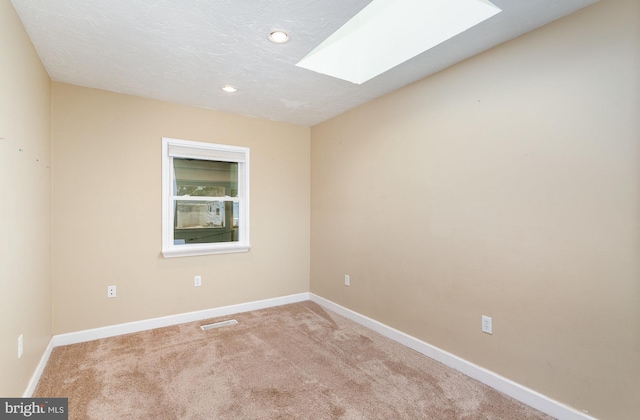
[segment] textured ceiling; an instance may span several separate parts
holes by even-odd
[[[372,0],[80,0],[11,0],[17,11],[45,67],[53,80],[83,86],[308,126],[314,125],[370,100],[434,73],[462,60],[575,11],[598,0],[493,0],[502,12],[477,26],[359,86],[301,68],[294,65]],[[267,35],[273,28],[288,31],[292,39],[287,44],[277,45],[267,41]],[[226,84],[236,85],[239,90],[234,94],[223,93],[219,88]]]

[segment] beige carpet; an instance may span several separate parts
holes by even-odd
[[[549,417],[464,375],[319,306],[309,301],[221,318],[55,348],[33,397],[69,397],[69,419],[502,419],[549,419]],[[234,318],[239,324],[203,331],[198,327],[212,322]]]

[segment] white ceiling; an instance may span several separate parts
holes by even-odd
[[[296,66],[301,59],[372,0],[26,0],[11,0],[49,74],[55,81],[308,126],[317,124],[365,102],[432,74],[458,62],[598,1],[596,0],[492,0],[503,12],[452,39],[360,85],[310,71]],[[272,29],[283,29],[291,35],[291,41],[277,46],[266,39]],[[226,84],[236,85],[239,90],[234,94],[223,93],[219,88]]]

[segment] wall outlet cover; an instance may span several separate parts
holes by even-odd
[[[492,334],[492,318],[487,316],[482,315],[482,332],[489,333],[487,334]]]

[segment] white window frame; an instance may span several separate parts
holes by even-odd
[[[165,258],[243,252],[250,250],[249,231],[249,164],[250,152],[249,148],[191,141],[171,138],[162,138],[162,253]],[[227,197],[223,200],[239,202],[238,223],[238,241],[200,244],[185,244],[175,245],[174,240],[174,201],[187,198],[173,195],[174,178],[173,157],[203,160],[234,162],[238,163],[238,195],[232,198]],[[189,200],[198,198],[189,196]]]

